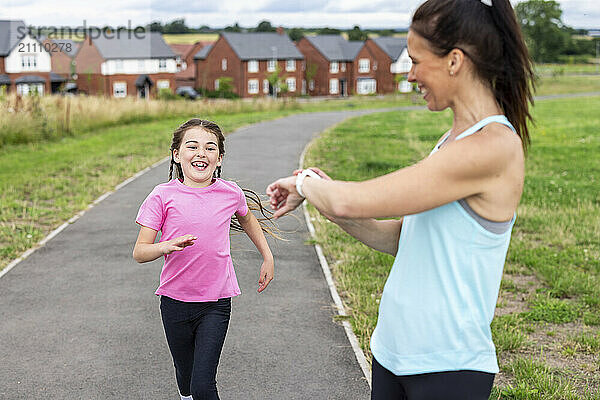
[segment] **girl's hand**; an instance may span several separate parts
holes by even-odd
[[[274,275],[274,263],[273,259],[263,261],[259,275],[259,279],[258,283],[259,283],[258,291],[259,293],[263,291],[273,279]]]
[[[170,254],[175,251],[180,251],[189,246],[193,245],[195,240],[198,238],[194,236],[189,234],[185,235],[163,242],[158,243],[161,251],[163,255]]]
[[[296,176],[289,176],[291,177],[282,178],[269,185],[266,192],[270,199],[271,208],[278,210],[272,215],[276,219],[293,210],[299,206],[303,202],[304,198],[297,193],[295,184],[296,180]]]

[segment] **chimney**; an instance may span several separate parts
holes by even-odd
[[[280,35],[284,35],[285,33],[284,28],[280,26],[276,28],[276,32]]]

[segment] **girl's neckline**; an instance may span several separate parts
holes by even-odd
[[[175,178],[173,180],[178,187],[183,190],[194,193],[211,191],[212,190],[217,186],[220,181],[220,179],[218,178],[214,178],[213,182],[209,185],[204,187],[194,187],[188,186],[182,183],[179,179]]]

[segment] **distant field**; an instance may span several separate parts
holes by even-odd
[[[169,44],[192,44],[198,41],[216,41],[220,35],[216,34],[190,33],[192,34],[163,34],[164,40]]]
[[[594,64],[535,64],[535,71],[537,75],[544,76],[550,76],[573,75],[581,75],[598,74],[599,71],[597,66]]]

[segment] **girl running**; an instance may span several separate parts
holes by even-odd
[[[262,292],[274,277],[274,260],[263,232],[274,234],[261,223],[268,218],[255,192],[241,188],[233,182],[220,179],[222,161],[224,153],[224,135],[215,123],[199,119],[191,119],[175,130],[172,141],[169,182],[157,185],[141,205],[136,220],[141,227],[133,252],[134,259],[140,263],[152,261],[163,255],[165,260],[156,294],[161,296],[160,307],[165,334],[173,359],[181,400],[219,399],[216,383],[216,372],[230,317],[232,298],[240,293],[230,253],[229,227],[246,232],[263,257],[258,283],[258,292]],[[245,193],[251,194],[249,199],[265,218],[260,221],[249,211]],[[154,243],[159,230],[161,234],[160,242]]]

